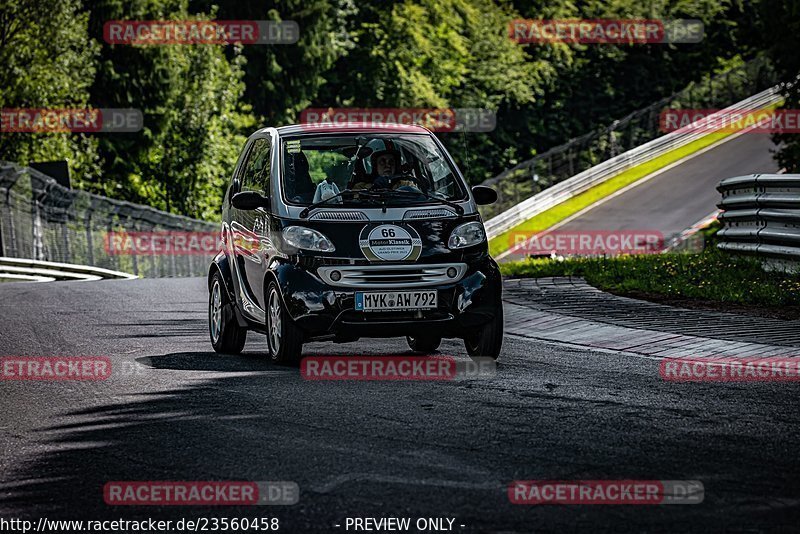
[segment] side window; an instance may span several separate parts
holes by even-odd
[[[271,144],[269,139],[260,138],[255,140],[243,168],[241,180],[241,191],[256,191],[262,194],[267,194],[269,190]]]

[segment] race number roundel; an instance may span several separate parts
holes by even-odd
[[[362,229],[359,238],[359,244],[363,254],[369,261],[414,261],[419,258],[422,248],[421,238],[417,232],[409,226],[403,226],[386,224],[375,226],[367,226]]]

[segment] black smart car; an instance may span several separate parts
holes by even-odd
[[[469,355],[499,357],[503,336],[501,278],[497,264],[488,253],[486,234],[476,205],[492,203],[498,198],[492,189],[479,186],[469,189],[449,154],[431,131],[418,126],[345,124],[336,126],[302,125],[260,129],[249,138],[238,161],[224,200],[222,219],[223,250],[214,259],[209,271],[209,321],[212,346],[219,353],[238,353],[243,349],[248,329],[266,333],[271,359],[282,362],[298,361],[304,341],[350,342],[363,337],[406,337],[412,351],[433,352],[444,337],[464,339]]]

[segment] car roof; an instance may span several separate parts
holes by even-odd
[[[277,131],[280,136],[304,135],[313,134],[347,133],[367,133],[371,134],[382,133],[430,134],[431,132],[427,129],[417,125],[395,124],[379,124],[367,122],[346,122],[348,123],[331,124],[326,123],[312,124],[297,124],[278,127]]]

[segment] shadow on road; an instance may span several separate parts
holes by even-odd
[[[1,491],[0,511],[5,517],[78,519],[230,517],[280,517],[283,532],[326,532],[344,517],[381,517],[395,513],[418,517],[455,517],[468,527],[463,532],[510,531],[562,531],[616,524],[630,531],[719,531],[719,526],[790,524],[797,516],[796,485],[799,470],[793,456],[778,453],[795,434],[791,422],[759,417],[756,410],[743,415],[747,424],[730,431],[725,421],[672,414],[655,401],[672,387],[632,374],[625,376],[646,399],[612,403],[582,398],[574,391],[552,396],[548,389],[533,397],[529,380],[518,383],[510,371],[502,382],[329,382],[305,381],[296,368],[274,365],[256,351],[238,356],[186,351],[137,359],[150,368],[135,380],[72,384],[84,398],[86,407],[62,406],[31,435],[36,448],[20,456],[32,459],[6,470]],[[707,498],[702,505],[651,507],[527,507],[510,505],[504,485],[515,479],[700,479],[706,484]],[[300,503],[291,507],[110,507],[103,502],[103,486],[110,481],[145,481],[149,480],[295,481],[301,488]],[[746,391],[721,405],[699,406],[729,416],[725,405],[753,407],[752,401],[768,402],[757,391]],[[788,406],[791,392],[778,390],[768,401]],[[328,347],[327,353],[349,353],[346,346]],[[776,439],[763,439],[767,425]],[[320,354],[313,345],[306,354]]]
[[[103,485],[109,481],[146,480],[290,480],[298,473],[296,464],[290,474],[280,447],[266,447],[287,437],[284,427],[292,416],[269,407],[274,400],[282,405],[287,388],[270,388],[277,380],[295,384],[301,380],[297,370],[271,364],[253,357],[224,357],[211,353],[184,352],[139,360],[154,369],[191,370],[226,372],[257,371],[252,376],[239,374],[227,378],[199,379],[188,385],[150,392],[143,386],[141,391],[111,392],[116,402],[107,402],[83,409],[64,409],[58,419],[45,421],[37,431],[37,441],[45,444],[36,460],[6,473],[0,508],[14,517],[38,516],[85,519],[185,516],[203,515],[203,508],[110,507],[103,502]],[[230,514],[251,515],[265,512],[251,507],[235,510],[225,508]],[[113,385],[98,383],[97,395],[108,395],[101,389]],[[151,372],[142,379],[157,378]]]
[[[266,355],[254,352],[237,355],[223,355],[212,352],[181,352],[168,354],[161,356],[142,357],[135,360],[139,363],[154,369],[160,369],[229,372],[270,371],[274,372],[279,371],[290,372],[291,367],[278,365],[271,363]]]
[[[106,338],[126,338],[130,339],[151,338],[173,338],[177,336],[207,336],[208,326],[204,321],[195,319],[171,318],[172,319],[155,320],[132,323],[102,323],[98,326],[109,328],[109,333]]]

